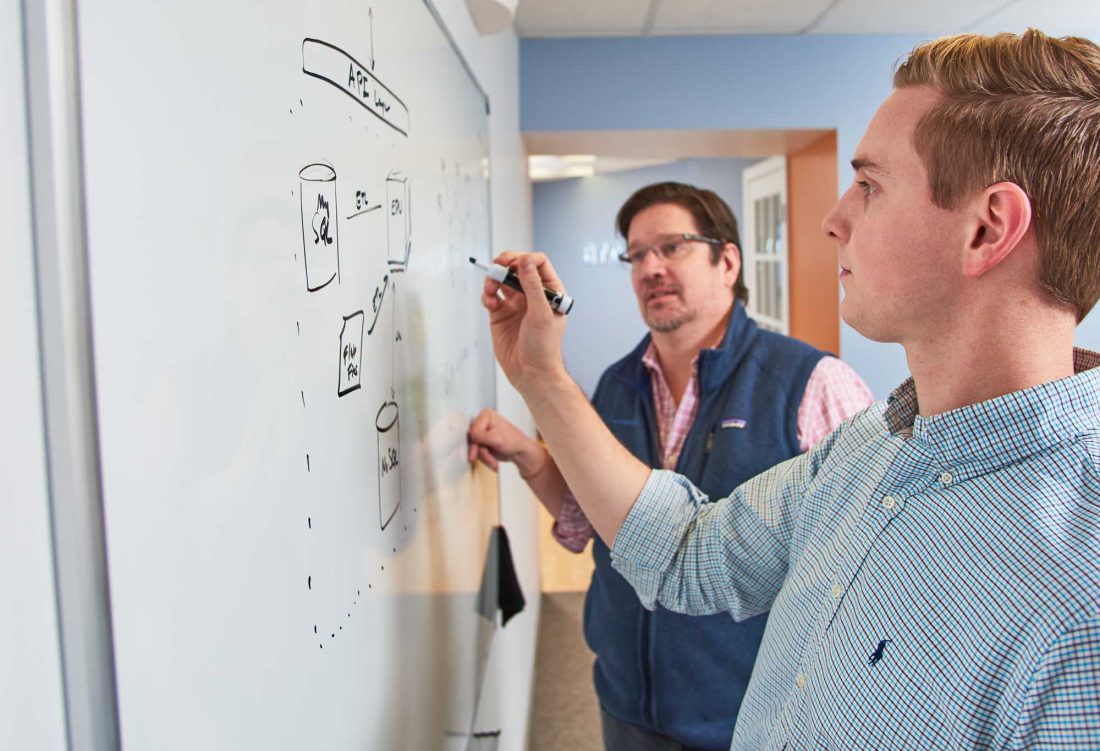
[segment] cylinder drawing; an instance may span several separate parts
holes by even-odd
[[[339,276],[339,259],[337,217],[336,172],[330,165],[315,163],[304,167],[300,172],[300,187],[302,238],[307,290],[313,292],[323,288]]]

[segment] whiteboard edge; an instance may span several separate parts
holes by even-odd
[[[95,392],[93,347],[85,217],[76,0],[23,0],[24,62],[36,294],[49,505],[68,747],[73,751],[119,749],[120,741],[108,580]]]

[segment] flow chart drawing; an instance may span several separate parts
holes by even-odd
[[[300,182],[299,190],[301,209],[302,238],[307,290],[315,293],[336,279],[339,284],[339,250],[337,221],[336,172],[329,164],[315,163],[306,166],[299,172]]]
[[[380,527],[384,530],[393,519],[400,505],[401,495],[399,464],[400,438],[398,405],[393,401],[387,401],[380,408],[376,417],[377,441],[379,515]]]

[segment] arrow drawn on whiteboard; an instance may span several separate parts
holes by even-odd
[[[388,274],[383,277],[383,283],[381,287],[376,287],[372,301],[373,312],[374,316],[367,331],[368,336],[372,334],[381,311],[386,292],[389,286],[389,276]]]
[[[368,11],[370,26],[370,47],[371,51],[370,56],[370,65],[372,72],[375,67],[374,46],[373,31],[373,10],[371,7]]]
[[[383,208],[381,204],[378,204],[373,206],[369,206],[361,210],[346,217],[348,219],[354,218]]]

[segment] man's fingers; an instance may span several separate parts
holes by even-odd
[[[529,312],[544,318],[553,313],[543,291],[543,281],[539,273],[539,269],[534,259],[528,257],[521,260],[518,274],[521,284],[528,299],[527,304]]]
[[[492,470],[495,472],[499,470],[499,463],[487,447],[481,446],[479,450],[479,455],[482,462]]]
[[[564,285],[558,277],[548,257],[542,253],[532,253],[527,256],[536,265],[542,282],[542,286],[559,292],[565,291]]]

